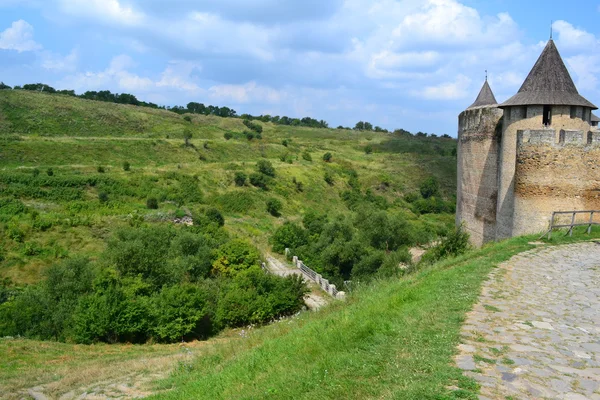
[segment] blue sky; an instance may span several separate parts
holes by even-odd
[[[240,112],[326,119],[332,126],[353,124],[362,119],[389,129],[401,128],[456,136],[457,114],[473,102],[483,82],[485,69],[489,70],[490,84],[500,102],[516,93],[549,37],[552,19],[555,41],[581,93],[593,103],[600,104],[600,0],[579,0],[568,6],[559,1],[465,0],[134,0],[0,0],[0,80],[10,85],[43,82],[60,89],[73,89],[79,92],[103,89],[134,94],[140,99],[166,105],[184,105],[191,101],[231,107]]]

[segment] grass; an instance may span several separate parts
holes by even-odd
[[[269,249],[268,238],[286,220],[298,221],[307,210],[317,210],[332,215],[350,213],[349,209],[340,198],[340,194],[349,188],[349,171],[356,171],[361,190],[383,197],[392,205],[391,211],[402,213],[413,226],[437,233],[454,224],[451,214],[418,216],[402,198],[407,193],[417,191],[420,182],[430,175],[438,176],[445,196],[451,200],[455,193],[456,159],[450,154],[457,141],[446,139],[395,138],[383,133],[284,126],[257,122],[263,126],[263,139],[248,141],[242,134],[246,128],[240,119],[193,115],[191,124],[181,116],[168,111],[84,100],[66,96],[24,91],[0,91],[0,198],[14,198],[23,201],[37,217],[19,216],[11,218],[0,217],[0,278],[8,277],[18,284],[33,283],[40,279],[45,268],[63,258],[79,254],[94,258],[102,249],[103,239],[118,227],[129,223],[133,215],[150,220],[168,221],[177,208],[192,211],[208,206],[218,208],[226,217],[226,229],[233,234],[249,239],[264,252]],[[271,161],[277,173],[266,192],[251,186],[236,187],[233,181],[235,172],[253,173],[257,162],[264,159]],[[270,216],[266,210],[266,200],[274,198],[283,203],[280,217]],[[159,199],[159,210],[147,210],[146,203],[148,196]],[[183,132],[186,128],[192,132],[191,146],[184,146]],[[330,187],[323,179],[326,170],[332,175],[335,183]],[[334,154],[332,163],[323,163],[322,157],[327,152]],[[373,144],[375,152],[365,155],[364,145]],[[313,161],[303,159],[302,153],[310,153]],[[125,161],[131,164],[131,171],[123,171]],[[227,131],[234,135],[229,141],[223,137]],[[109,201],[101,202],[100,193],[105,193]],[[55,172],[51,178],[45,174],[50,167]],[[294,181],[303,183],[301,192]],[[35,169],[41,174],[32,180]],[[21,240],[13,240],[15,231]]]

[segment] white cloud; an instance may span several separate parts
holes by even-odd
[[[565,21],[560,20],[553,23],[553,28],[558,34],[557,44],[565,50],[573,51],[574,50],[586,50],[590,51],[597,47],[599,43],[596,37],[590,33],[576,28],[571,24]]]
[[[471,79],[463,75],[458,75],[453,82],[445,82],[437,85],[427,86],[421,90],[415,90],[411,93],[417,97],[421,97],[428,100],[453,100],[465,98],[469,92],[469,87],[471,83]]]
[[[156,83],[156,87],[168,87],[190,92],[197,92],[202,89],[195,83],[190,80],[190,77],[194,71],[201,69],[201,65],[197,63],[182,61],[171,61],[161,76],[161,80]]]
[[[65,13],[74,16],[100,20],[107,23],[115,23],[125,25],[133,26],[141,24],[145,20],[145,15],[132,7],[123,5],[119,0],[59,0],[59,7]]]
[[[59,54],[54,53],[50,51],[45,51],[40,54],[41,60],[41,64],[44,69],[49,70],[55,72],[69,72],[71,73],[76,71],[79,60],[79,56],[78,52],[75,48],[68,55],[63,57]]]
[[[259,102],[276,103],[282,101],[285,96],[285,93],[272,88],[258,85],[256,82],[252,81],[242,85],[232,85],[228,84],[222,85],[216,85],[209,88],[209,92],[212,99],[220,101],[233,101],[237,103],[247,103],[251,101]]]
[[[20,53],[21,52],[32,51],[41,49],[42,47],[33,40],[34,32],[34,28],[30,24],[23,20],[19,20],[12,23],[12,26],[0,33],[0,49],[9,50],[15,50]]]

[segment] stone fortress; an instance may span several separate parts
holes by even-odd
[[[518,93],[503,103],[498,104],[487,80],[475,102],[459,115],[458,145],[457,224],[463,224],[470,235],[472,243],[477,246],[490,241],[528,234],[541,233],[548,230],[553,211],[600,210],[600,134],[597,117],[591,111],[598,108],[580,95],[552,39],[550,39]]]

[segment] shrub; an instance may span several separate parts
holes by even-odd
[[[458,226],[442,238],[439,244],[431,249],[423,255],[422,261],[431,263],[445,258],[457,256],[465,253],[470,247],[469,240],[469,236],[462,226]]]
[[[236,186],[244,186],[246,182],[247,176],[245,173],[241,172],[236,172],[234,177],[234,181]]]
[[[224,135],[225,140],[230,140],[233,136],[234,135],[230,132],[225,132]]]
[[[130,171],[130,167],[131,167],[129,162],[127,161],[126,160],[123,164],[123,170],[126,171]]]
[[[373,151],[373,146],[371,144],[367,144],[369,145],[365,146],[364,150],[366,154],[371,154]]]
[[[105,168],[102,166],[98,166],[97,168],[97,172],[100,173],[105,173]]]
[[[257,140],[261,140],[262,139],[262,135],[261,133],[257,133],[256,132],[255,137]]]
[[[190,140],[191,140],[193,136],[192,132],[188,129],[186,127],[186,129],[183,134],[184,140],[184,144],[186,147],[190,147]]]
[[[334,178],[332,174],[328,171],[326,171],[324,175],[324,179],[325,181],[328,185],[333,186],[335,182],[334,183]]]
[[[215,208],[210,208],[205,211],[205,214],[209,221],[210,221],[216,224],[220,227],[224,226],[225,222],[225,220],[223,216],[220,211]]]
[[[152,331],[157,339],[162,342],[174,342],[193,339],[198,339],[208,337],[212,330],[211,319],[211,306],[208,298],[208,294],[199,287],[188,283],[175,286],[165,287],[152,300],[152,310],[153,318]]]
[[[254,134],[251,132],[245,132],[245,137],[246,135],[247,140],[252,141],[250,140],[254,139]]]
[[[205,149],[209,149],[209,142],[204,142],[203,144],[203,148]]]
[[[271,239],[271,243],[275,252],[283,254],[286,248],[295,249],[308,244],[308,232],[298,225],[290,222],[287,222],[277,229]]]
[[[39,176],[40,172],[41,171],[37,168],[34,168],[32,171],[32,175],[35,177]]]
[[[288,147],[288,141],[284,139],[281,144],[286,147]]]
[[[215,254],[215,260],[212,265],[212,271],[214,275],[234,276],[240,272],[248,269],[252,267],[258,267],[260,264],[260,255],[257,249],[249,243],[242,240],[237,239],[228,242],[218,248]]]
[[[302,154],[302,158],[307,161],[311,162],[312,161],[312,157],[310,153],[308,151],[304,151]]]
[[[332,153],[328,152],[323,155],[323,160],[326,162],[331,162],[332,158]]]
[[[280,200],[279,200],[275,198],[269,198],[266,203],[266,208],[268,213],[269,212],[272,216],[279,217],[281,214],[281,210],[283,206],[283,205]]]
[[[257,171],[263,174],[271,177],[275,177],[275,170],[271,162],[266,160],[259,160],[256,166],[257,167]]]
[[[429,176],[420,186],[420,192],[423,198],[427,199],[431,197],[439,197],[439,181],[433,176]]]
[[[191,123],[192,121],[192,120],[191,116],[187,115],[183,117],[184,120]]]
[[[107,193],[105,192],[101,192],[98,194],[98,198],[101,204],[102,203],[107,203],[109,199],[109,197]]]
[[[266,175],[259,173],[251,173],[249,177],[249,181],[253,186],[258,187],[264,190],[268,190],[268,178]]]
[[[243,124],[247,127],[253,131],[257,133],[262,133],[263,130],[262,125],[255,123],[254,123],[249,120],[245,119],[244,121],[243,119]]]
[[[54,174],[53,170],[52,168],[48,168],[46,171],[47,175],[49,176],[53,176]]]
[[[158,209],[158,201],[156,198],[152,197],[151,197],[147,199],[146,203],[146,207],[149,209]]]
[[[404,200],[408,203],[413,203],[419,199],[420,198],[419,194],[412,192],[410,193],[406,193],[408,194],[404,195]]]

